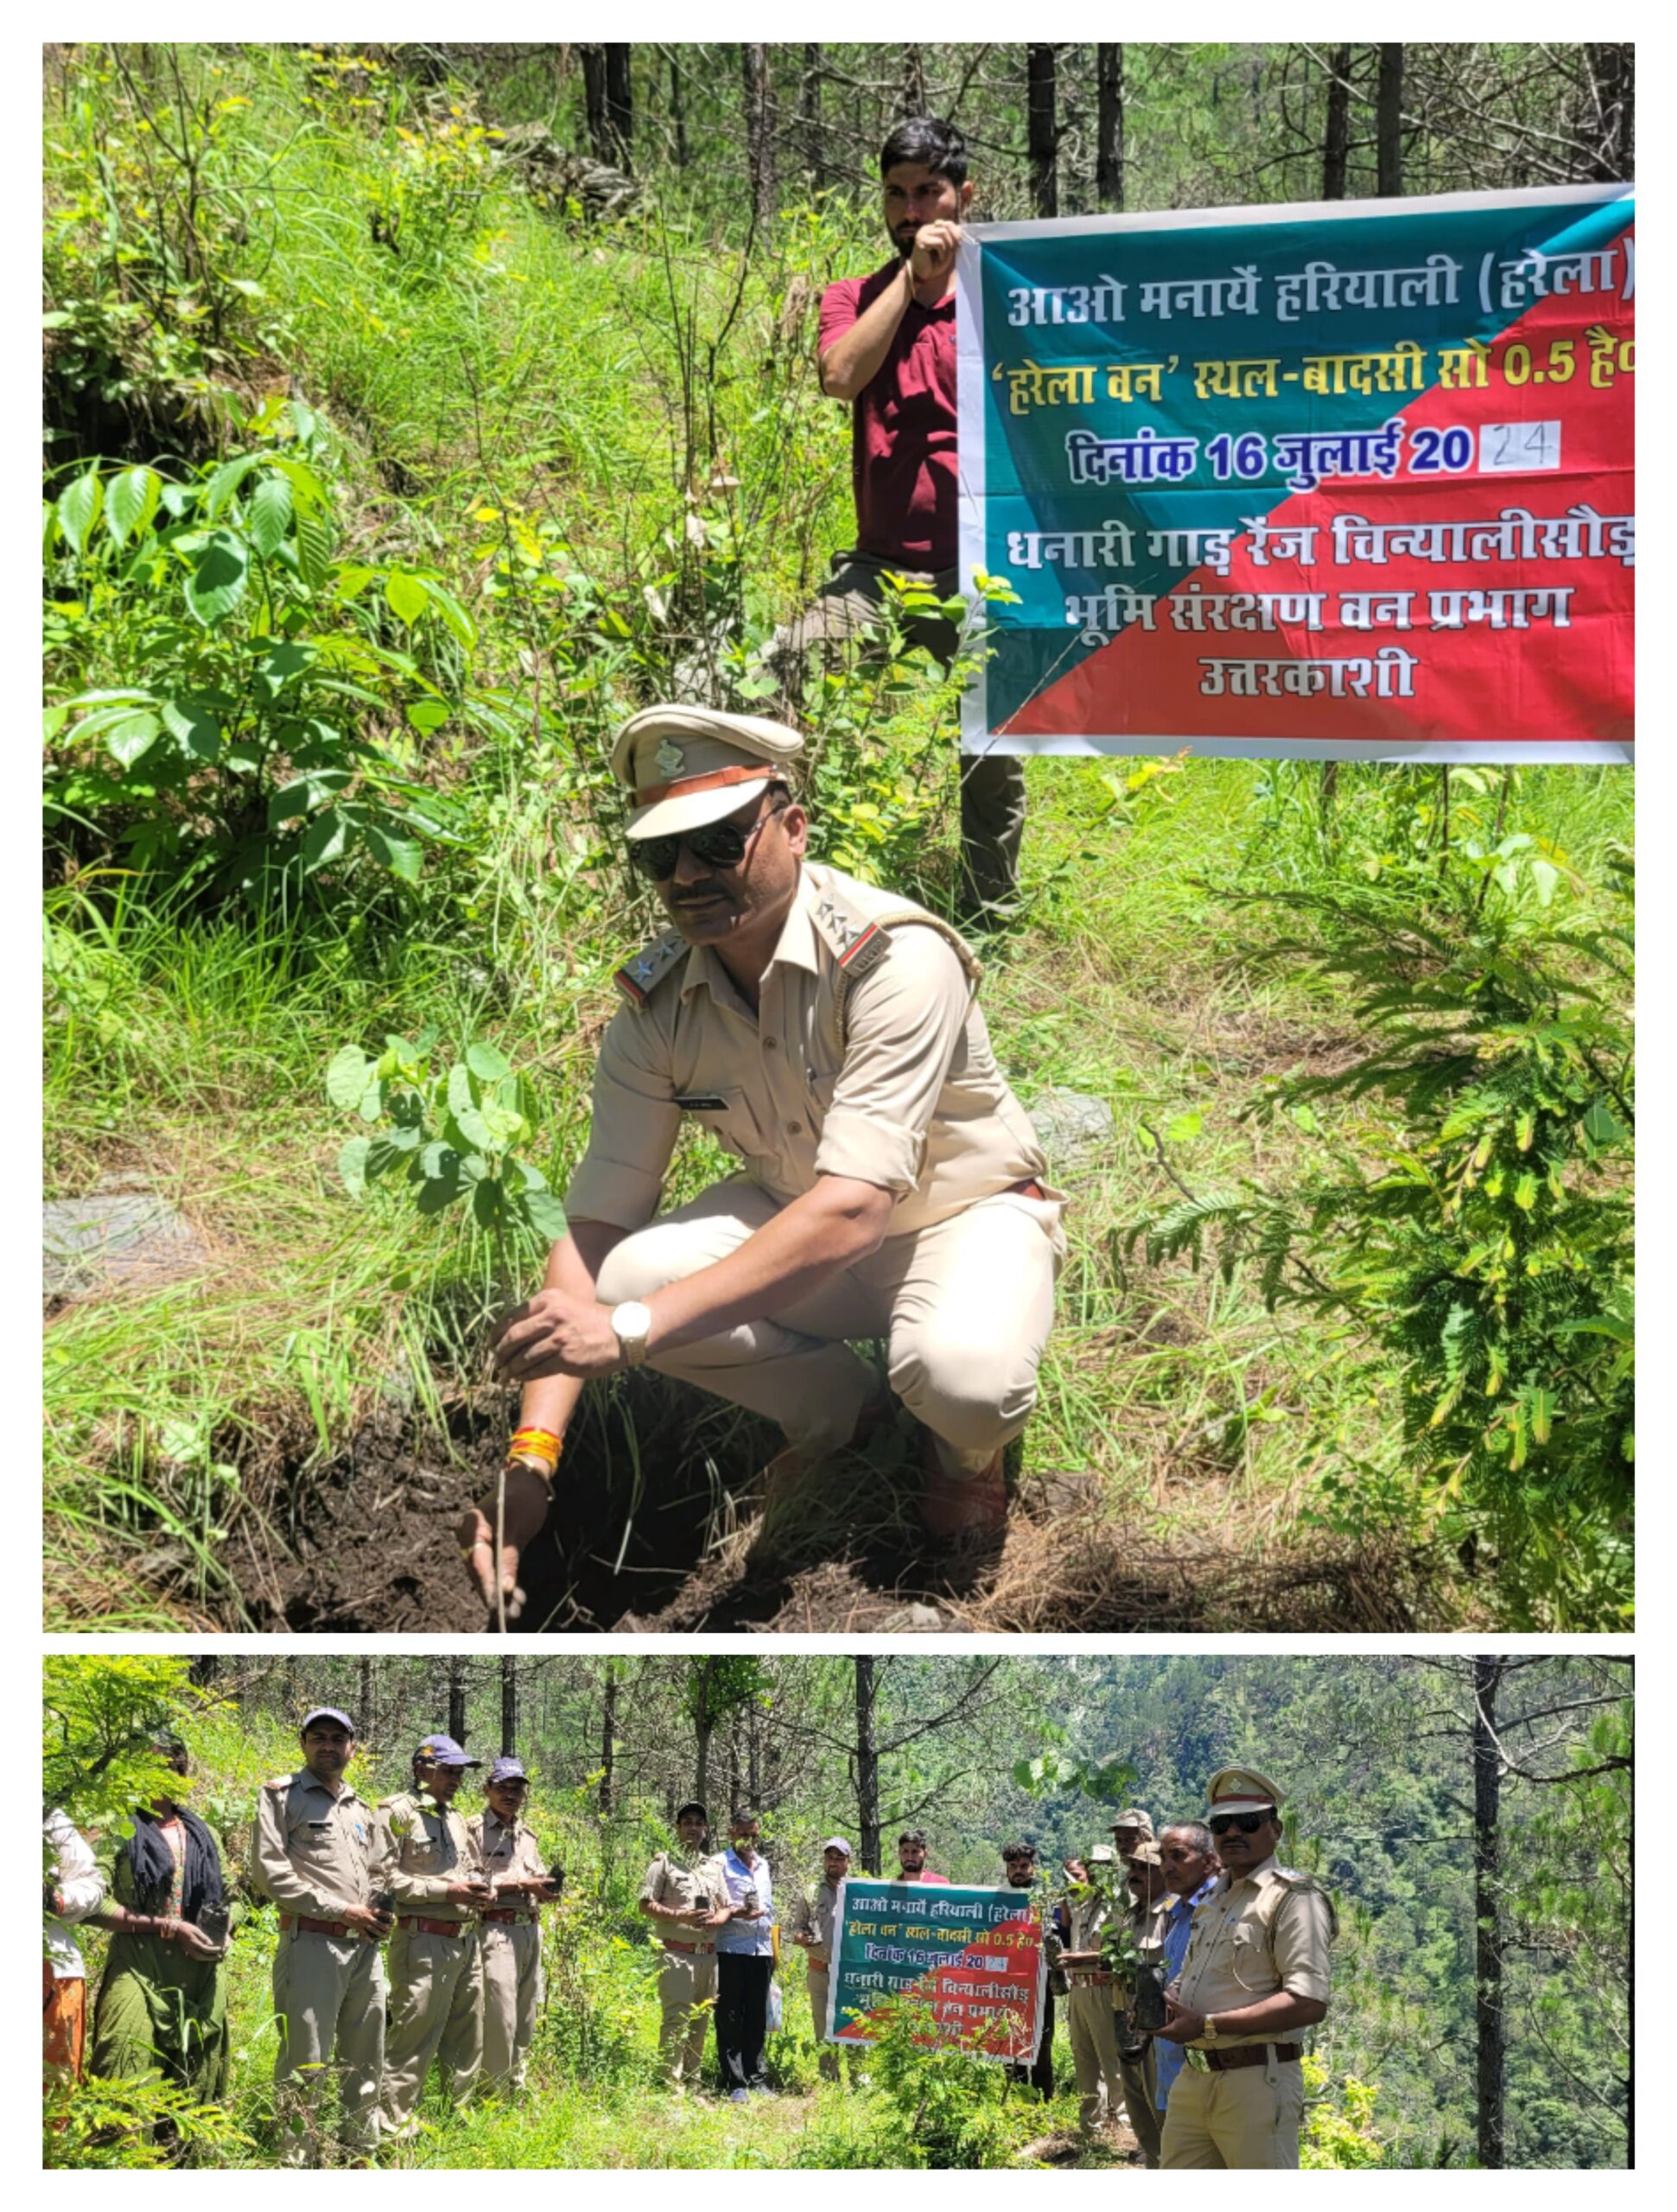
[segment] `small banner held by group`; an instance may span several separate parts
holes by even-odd
[[[930,2024],[921,2041],[961,2044],[984,2058],[1028,2063],[1036,2057],[1041,2032],[1046,1974],[1039,1913],[1028,1891],[914,1884],[859,1878],[840,1885],[825,2037],[842,2044],[872,2043],[879,2034],[881,2005],[910,1996],[930,2005]]]
[[[992,603],[988,658],[964,704],[965,752],[1159,753],[1445,761],[1629,760],[1633,734],[1635,245],[1633,188],[1598,186],[971,226],[957,261],[962,576],[1004,578],[1020,603]]]

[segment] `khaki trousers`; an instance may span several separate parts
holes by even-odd
[[[1023,1429],[1036,1398],[1038,1370],[1052,1319],[1054,1280],[1065,1249],[1058,1202],[1004,1192],[928,1228],[886,1239],[878,1249],[772,1319],[753,1321],[668,1353],[652,1353],[650,1365],[779,1423],[791,1444],[818,1454],[842,1447],[876,1386],[872,1370],[852,1351],[848,1340],[886,1338],[890,1382],[907,1408],[935,1434],[961,1452],[995,1452]],[[619,1243],[600,1268],[596,1294],[606,1306],[641,1299],[728,1255],[781,1210],[780,1202],[744,1176],[720,1184]]]
[[[1127,2114],[1149,2169],[1159,2168],[1161,2159],[1162,2118],[1157,2107],[1157,2063],[1153,2045],[1149,2038],[1141,2055],[1129,2058],[1119,2049],[1118,2060]]]
[[[905,582],[930,587],[942,599],[959,595],[959,571],[913,572],[856,549],[834,556],[833,572],[804,614],[778,632],[769,649],[768,661],[794,713],[807,683],[807,655],[821,646],[824,663],[836,658],[835,648],[863,642],[880,629],[887,571],[901,575]],[[991,753],[962,757],[961,806],[963,910],[971,914],[1006,903],[1015,893],[1026,809],[1023,761],[1007,754]],[[958,642],[957,626],[945,617],[920,615],[910,617],[904,627],[910,644],[923,646],[947,670]]]
[[[664,1950],[658,1982],[661,2014],[660,2051],[667,2081],[673,2086],[698,2083],[701,2078],[707,2031],[715,2005],[717,1980],[716,1958],[714,1950],[694,1954]]]
[[[1303,2108],[1302,2069],[1299,2063],[1270,2061],[1266,2065],[1223,2073],[1203,2072],[1185,2063],[1172,2086],[1165,2122],[1162,2161],[1164,2169],[1297,2170],[1299,2164],[1299,2139]]]
[[[382,2102],[384,2133],[396,2137],[412,2133],[416,2107],[434,2058],[440,2064],[452,2102],[458,2107],[467,2101],[480,2069],[483,2038],[483,1972],[477,1933],[469,1924],[461,1936],[437,1936],[398,1926],[390,1942],[391,1993]]]
[[[835,2081],[841,2078],[839,2053],[836,2045],[824,2040],[827,2034],[827,2015],[829,1999],[830,1971],[829,1967],[810,1963],[807,1971],[808,1990],[815,2037],[819,2049],[818,2069],[823,2078]]]
[[[1115,2121],[1124,2103],[1124,2088],[1117,2044],[1111,1987],[1072,1981],[1067,2004],[1072,2056],[1080,2096],[1079,2126],[1087,2132],[1099,2125],[1104,2087],[1107,2117]]]
[[[338,1938],[314,1932],[281,1929],[273,1967],[273,1999],[283,2034],[274,2070],[283,2164],[298,2167],[320,2165],[324,2141],[318,2105],[330,2070],[337,2076],[341,2109],[340,2138],[346,2151],[369,2157],[378,2145],[380,2082],[385,2042],[385,1984],[379,1946],[355,1936]]]
[[[526,1924],[484,1923],[480,1930],[483,1983],[482,2073],[486,2083],[501,2091],[523,2092],[542,1994],[541,1929],[534,1919]]]

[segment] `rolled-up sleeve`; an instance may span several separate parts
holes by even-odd
[[[916,1187],[923,1167],[928,1128],[965,1027],[971,999],[968,977],[954,949],[937,931],[905,925],[892,931],[889,956],[854,986],[846,1005],[846,1051],[816,1156],[816,1172],[873,1183],[900,1200]]]
[[[588,1147],[566,1190],[564,1205],[571,1217],[608,1223],[632,1231],[652,1219],[682,1119],[660,1039],[648,1014],[625,1007],[615,1014],[602,1041],[593,1087],[592,1118]]]
[[[1330,1946],[1331,1923],[1328,1901],[1317,1891],[1293,1890],[1276,1912],[1272,1932],[1273,1952],[1281,1986],[1291,1996],[1327,2002],[1331,1993]]]

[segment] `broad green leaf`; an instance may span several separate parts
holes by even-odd
[[[427,1179],[458,1179],[459,1154],[442,1141],[434,1141],[422,1147],[420,1160],[421,1172]]]
[[[360,1104],[373,1064],[361,1048],[349,1044],[334,1055],[327,1070],[326,1086],[330,1101],[343,1110],[353,1110]]]
[[[366,1166],[372,1143],[369,1137],[360,1136],[346,1140],[339,1152],[337,1164],[340,1173],[351,1196],[358,1199],[365,1196]]]
[[[384,590],[385,601],[405,626],[411,627],[423,613],[429,603],[427,586],[421,579],[404,570],[393,570],[387,575]]]
[[[525,1135],[525,1124],[522,1115],[486,1102],[480,1110],[496,1148],[504,1150]]]
[[[476,1184],[473,1194],[473,1212],[480,1226],[489,1230],[497,1230],[501,1224],[503,1215],[503,1195],[499,1182],[486,1178]]]
[[[406,718],[411,727],[422,736],[429,736],[446,725],[449,718],[449,709],[443,702],[428,698],[414,702],[406,709]]]
[[[1552,901],[1560,873],[1552,862],[1540,859],[1530,863],[1530,873],[1536,891],[1540,906],[1547,908]]]
[[[556,1198],[545,1190],[525,1191],[522,1197],[522,1209],[536,1234],[551,1243],[556,1243],[566,1232],[568,1224],[564,1207]]]
[[[162,721],[184,755],[208,761],[215,760],[220,754],[221,732],[218,722],[196,702],[165,701],[162,708]]]
[[[231,614],[245,594],[248,577],[248,562],[243,543],[230,531],[223,530],[213,532],[200,553],[193,575],[185,587],[188,609],[206,629],[214,629]]]
[[[448,1084],[447,1095],[449,1109],[457,1115],[462,1111],[471,1109],[476,1106],[476,1093],[473,1085],[467,1064],[464,1061],[456,1061],[450,1069]]]
[[[463,1186],[458,1155],[450,1152],[448,1158],[456,1164],[445,1174],[424,1178],[415,1198],[416,1211],[426,1217],[441,1213],[461,1195]]]
[[[292,781],[273,795],[269,802],[268,818],[270,828],[289,819],[300,817],[330,800],[353,780],[352,770],[314,770]]]
[[[252,452],[234,456],[216,470],[211,478],[204,502],[205,512],[213,518],[218,517],[235,490],[251,469],[258,465],[261,456]]]
[[[305,874],[311,874],[340,856],[347,840],[347,825],[340,807],[328,807],[320,811],[310,823],[302,840],[303,863]]]
[[[107,496],[105,517],[106,531],[119,546],[124,544],[130,534],[145,529],[156,510],[162,488],[159,478],[149,467],[136,467],[122,472],[111,481]]]
[[[500,1148],[491,1128],[480,1109],[469,1106],[462,1109],[454,1109],[454,1119],[461,1135],[473,1151],[492,1153]]]
[[[1533,1173],[1526,1173],[1518,1179],[1514,1195],[1515,1205],[1528,1213],[1534,1210],[1539,1189],[1539,1179]]]
[[[329,572],[331,555],[331,535],[322,514],[312,508],[298,508],[295,517],[299,569],[303,583],[312,594],[321,590]]]
[[[1165,1135],[1167,1141],[1178,1142],[1191,1141],[1200,1134],[1203,1123],[1203,1113],[1197,1109],[1176,1116],[1166,1126]]]
[[[429,602],[436,610],[446,626],[460,644],[468,652],[474,650],[477,643],[477,629],[470,617],[456,598],[435,582],[428,580],[425,588]]]
[[[249,526],[251,540],[264,558],[270,558],[288,537],[293,513],[292,487],[285,476],[276,472],[265,474],[257,487],[251,503]]]
[[[104,495],[97,467],[93,467],[74,480],[61,493],[57,504],[58,518],[64,536],[79,556],[82,552],[99,516]]]
[[[1628,1133],[1604,1100],[1598,1098],[1592,1103],[1584,1117],[1583,1127],[1585,1135],[1593,1144],[1605,1145],[1625,1141]]]
[[[139,759],[153,746],[162,727],[156,715],[148,711],[124,715],[104,731],[104,741],[108,751],[125,769]]]
[[[386,826],[369,821],[363,829],[364,839],[373,856],[401,880],[416,884],[422,874],[422,849],[416,841],[395,836]]]
[[[467,1048],[466,1060],[470,1071],[485,1084],[499,1084],[510,1071],[510,1064],[505,1056],[489,1042],[480,1040],[472,1043]]]

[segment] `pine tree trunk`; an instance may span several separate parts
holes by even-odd
[[[775,200],[774,158],[772,124],[768,47],[759,44],[741,44],[740,50],[745,99],[748,181],[752,200],[753,222],[759,232],[765,232],[773,217]]]
[[[903,113],[906,116],[918,117],[925,115],[929,109],[923,46],[912,43],[904,48]]]
[[[511,1756],[517,1752],[519,1723],[519,1707],[518,1671],[518,1661],[515,1655],[506,1654],[500,1657],[501,1722],[500,1749],[503,1756]]]
[[[674,144],[674,159],[677,168],[686,168],[689,157],[684,105],[683,73],[676,54],[673,51],[670,57],[670,111]]]
[[[1324,156],[1322,197],[1331,201],[1346,197],[1349,155],[1350,47],[1339,46],[1331,54]]]
[[[611,155],[607,111],[606,55],[604,46],[594,42],[582,42],[579,48],[583,73],[586,122],[590,149],[596,161],[610,163]]]
[[[467,1662],[464,1656],[454,1656],[448,1661],[448,1719],[447,1732],[457,1742],[464,1745],[466,1739],[466,1676]]]
[[[867,1873],[876,1876],[880,1872],[881,1850],[879,1795],[879,1761],[874,1736],[874,1713],[876,1695],[875,1661],[871,1656],[857,1655],[854,1660],[856,1734],[855,1761],[860,1852],[862,1867]]]
[[[1473,1761],[1477,2143],[1478,2164],[1488,2171],[1504,2167],[1506,2039],[1500,1915],[1501,1901],[1500,1765],[1493,1733],[1502,1664],[1496,1657],[1481,1655],[1474,1659]]]
[[[606,1662],[600,1761],[600,1768],[598,1797],[600,1816],[608,1817],[613,1810],[613,1771],[615,1761],[619,1687],[618,1662],[609,1658]]]
[[[370,1656],[363,1656],[359,1661],[359,1708],[354,1716],[359,1738],[365,1743],[375,1740],[377,1733],[374,1714],[374,1662]]]
[[[1096,187],[1097,208],[1106,212],[1121,212],[1124,205],[1124,149],[1123,46],[1120,44],[1096,44],[1097,102],[1097,140]]]
[[[1026,46],[1027,89],[1027,136],[1034,213],[1039,218],[1053,218],[1058,213],[1058,134],[1056,108],[1056,48],[1051,44],[1032,44]]]
[[[1593,129],[1598,147],[1586,172],[1590,180],[1604,181],[1630,181],[1634,174],[1635,146],[1635,48],[1631,43],[1591,44],[1585,48],[1598,112]]]
[[[607,135],[613,149],[610,159],[626,174],[632,173],[633,117],[632,112],[632,48],[627,42],[605,45],[604,93]]]
[[[800,88],[799,133],[806,173],[811,191],[823,190],[827,181],[821,117],[821,60],[823,49],[819,44],[806,44],[803,48],[804,62]]]
[[[1379,46],[1376,98],[1376,137],[1377,192],[1380,196],[1396,197],[1403,193],[1401,115],[1406,48],[1401,43],[1382,43]]]

